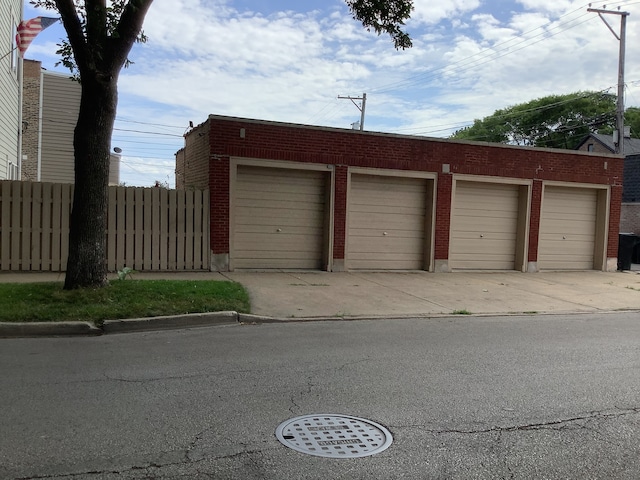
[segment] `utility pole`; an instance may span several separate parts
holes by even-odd
[[[336,97],[339,99],[347,99],[351,100],[354,105],[359,109],[361,113],[360,126],[359,130],[363,132],[364,126],[365,111],[366,105],[366,100],[367,96],[366,93],[363,93],[362,97],[340,96]],[[361,105],[358,105],[354,100],[361,100]]]
[[[588,12],[596,12],[602,20],[619,42],[618,84],[616,118],[617,138],[614,138],[615,152],[624,156],[624,74],[625,54],[626,32],[626,20],[629,12],[616,11],[603,9],[598,9],[588,8]],[[619,15],[621,19],[620,34],[618,35],[603,16],[603,14],[608,14]]]

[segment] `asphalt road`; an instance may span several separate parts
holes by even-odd
[[[634,479],[640,477],[640,324],[635,313],[614,313],[564,316],[464,317],[430,319],[322,322],[227,326],[94,337],[15,339],[0,340],[0,479],[163,479],[168,478],[213,479],[537,479]],[[395,440],[387,450],[372,456],[352,459],[328,459],[299,453],[280,444],[273,433],[281,422],[300,415],[326,413],[351,415],[376,421],[390,429]]]

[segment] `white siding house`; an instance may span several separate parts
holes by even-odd
[[[19,170],[19,147],[20,113],[19,57],[15,46],[15,35],[22,16],[22,0],[0,0],[0,96],[1,100],[0,117],[0,179],[17,179]]]

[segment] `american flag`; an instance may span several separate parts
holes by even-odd
[[[26,21],[21,21],[17,28],[16,44],[21,56],[24,56],[27,49],[35,37],[43,30],[59,20],[59,18],[45,17],[39,16]]]

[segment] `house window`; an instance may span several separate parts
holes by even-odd
[[[588,152],[593,152],[594,150],[594,145],[595,144],[592,143],[588,144],[587,149]]]

